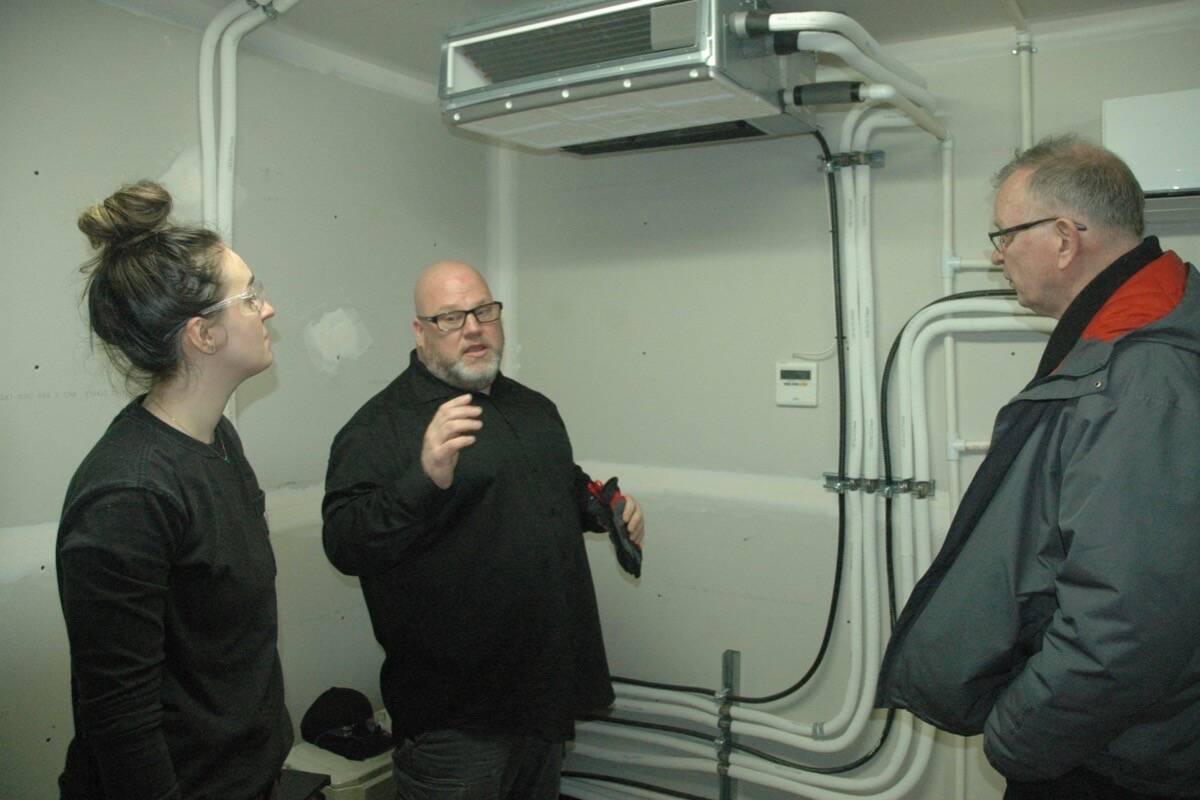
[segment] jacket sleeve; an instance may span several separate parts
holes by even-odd
[[[322,507],[324,548],[327,556],[337,569],[348,575],[366,575],[386,571],[399,563],[411,546],[432,530],[436,515],[453,489],[440,490],[420,467],[419,442],[406,442],[375,426],[353,425],[340,432],[333,443],[326,479],[326,491]]]
[[[185,524],[181,513],[153,494],[131,489],[101,494],[66,521],[58,547],[57,562],[61,601],[71,648],[78,735],[87,741],[107,796],[139,800],[173,800],[179,797],[174,768],[164,735],[161,691],[164,650],[164,620],[173,547]]]
[[[1098,394],[1081,402],[1064,447],[1058,524],[1067,551],[1055,583],[1058,606],[1043,637],[1042,646],[999,697],[985,724],[985,754],[996,769],[1010,779],[1028,781],[1054,778],[1084,763],[1169,692],[1175,691],[1200,637],[1200,579],[1194,566],[1200,562],[1200,496],[1193,483],[1200,470],[1200,418],[1193,402],[1147,397],[1144,388],[1161,385],[1144,372],[1119,403]],[[1097,404],[1090,414],[1083,407],[1084,402]]]

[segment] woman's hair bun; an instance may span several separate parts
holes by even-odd
[[[168,219],[172,208],[171,196],[164,187],[153,181],[144,180],[124,186],[100,203],[89,207],[79,216],[77,223],[79,228],[88,238],[93,248],[120,247],[134,244],[145,239],[164,226]]]

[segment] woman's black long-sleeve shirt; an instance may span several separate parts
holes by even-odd
[[[598,528],[585,518],[582,505],[587,476],[575,465],[567,433],[555,406],[544,396],[500,374],[488,394],[475,393],[472,402],[483,409],[475,443],[461,451],[451,487],[441,491],[420,468],[423,434],[440,404],[463,393],[431,375],[413,353],[409,368],[357,412],[334,440],[327,477],[323,537],[327,556],[340,571],[359,576],[376,636],[385,651],[381,690],[397,735],[408,736],[438,728],[535,733],[555,741],[571,737],[576,716],[608,706],[613,698],[594,591],[581,532]]]
[[[212,448],[172,429],[142,408],[140,398],[124,408],[79,467],[69,487],[59,527],[57,557],[59,591],[69,636],[75,733],[60,784],[65,800],[244,800],[261,795],[277,775],[292,742],[292,727],[284,704],[282,674],[276,648],[277,622],[274,560],[264,513],[264,498],[231,424],[222,418]]]

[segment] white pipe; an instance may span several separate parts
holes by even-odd
[[[859,517],[858,534],[851,539],[855,552],[850,561],[857,570],[852,608],[852,623],[861,630],[853,643],[851,671],[846,699],[838,713],[821,727],[821,739],[803,747],[820,752],[838,752],[856,741],[869,720],[877,677],[876,667],[881,649],[877,547],[876,506],[872,497],[860,492],[850,499],[858,501]],[[848,270],[854,279],[851,285],[858,290],[856,296],[847,295],[847,303],[858,310],[856,340],[861,343],[857,366],[859,397],[855,418],[861,420],[860,447],[852,454],[859,465],[858,474],[867,479],[878,478],[878,400],[876,392],[873,275],[870,248],[870,198],[869,167],[856,165],[851,172],[852,189],[850,202],[853,240]],[[844,130],[853,151],[864,151],[874,130],[889,127],[907,127],[909,122],[897,114],[871,116],[859,125],[861,117],[847,120]]]
[[[678,800],[675,796],[652,791],[640,788],[618,784],[610,784],[581,778],[569,777],[563,777],[562,782],[563,792],[583,800],[624,800],[629,797],[644,798],[651,800]]]
[[[924,358],[933,339],[944,334],[954,332],[1024,332],[1037,331],[1050,334],[1056,322],[1051,319],[1027,314],[1012,317],[955,318],[933,322],[923,327],[913,340],[911,354],[908,359],[908,367],[910,371],[910,391],[912,399],[912,424],[914,443],[914,476],[920,479],[928,479],[930,474],[928,459],[927,421],[924,417],[926,392],[924,377]],[[923,441],[926,445],[924,464],[916,453]]]
[[[858,51],[897,77],[919,89],[924,89],[927,85],[923,77],[902,62],[884,52],[873,38],[853,19],[843,14],[832,12],[809,11],[801,12],[771,13],[769,17],[768,26],[771,32],[811,31],[835,34],[847,40]]]
[[[952,136],[945,138],[941,144],[942,168],[942,226],[943,260],[948,260],[956,255],[956,236],[954,212],[954,155],[956,142]]]
[[[961,438],[954,440],[949,447],[956,453],[980,454],[988,452],[991,444],[990,440],[975,440],[965,441]]]
[[[912,422],[913,412],[910,363],[913,343],[918,333],[933,320],[951,314],[965,313],[969,314],[1024,315],[1029,313],[1013,299],[991,298],[973,298],[936,303],[921,310],[911,318],[902,331],[895,364],[896,394],[900,401],[900,408],[898,433],[900,441],[893,469],[897,478],[914,478],[914,463]]]
[[[992,332],[1028,330],[1031,325],[1048,333],[1052,331],[1056,321],[1040,317],[1028,317],[1023,320],[1015,318],[967,319],[950,319],[931,324],[919,334],[914,344],[912,362],[913,370],[920,369],[923,364],[926,350],[933,337],[955,331],[985,331]],[[917,454],[916,475],[929,475],[927,434],[925,430],[925,416],[924,403],[925,389],[923,379],[913,378],[914,432]],[[953,744],[955,797],[961,800],[966,797],[966,739],[957,736]],[[959,499],[958,471],[959,463],[956,458],[949,463],[951,483],[949,502],[951,514]],[[929,521],[928,505],[922,502],[919,514],[928,528],[928,537],[923,537],[923,541],[931,541],[933,536],[932,526]],[[952,373],[948,373],[947,385],[952,383]],[[947,336],[947,346],[953,341],[951,336]],[[948,389],[948,396],[953,394]]]
[[[952,138],[943,141],[942,154],[942,168],[943,264],[948,263],[955,253],[954,238],[953,193],[953,158],[954,142]],[[957,379],[957,350],[955,336],[947,335],[944,342],[946,429],[949,437],[958,435],[959,429]],[[952,517],[961,495],[961,475],[959,462],[954,458],[948,466],[948,487],[949,509]],[[955,290],[955,272],[943,268],[943,295],[952,296]]]
[[[232,214],[234,198],[234,185],[236,146],[237,79],[237,50],[243,36],[267,20],[265,13],[256,12],[241,17],[228,27],[221,38],[220,49],[220,101],[216,216],[218,230],[227,243],[232,246],[233,239]]]
[[[634,684],[614,683],[614,690],[617,696],[635,700],[645,700],[662,703],[679,705],[715,716],[718,712],[720,704],[716,699],[707,695],[639,686]]]
[[[955,800],[967,800],[967,738],[962,736],[954,736],[953,746],[955,753]]]
[[[1022,139],[1022,149],[1029,149],[1033,144],[1033,110],[1032,55],[1033,51],[1032,36],[1028,31],[1023,31],[1017,34],[1017,46],[1016,50],[1020,66]]]
[[[618,696],[614,702],[613,709],[661,716],[693,722],[716,730],[718,718],[716,714],[705,713],[698,710],[667,704],[627,699]]]
[[[897,457],[893,466],[896,478],[930,479],[927,460],[923,461],[921,471],[917,471],[918,453],[917,423],[924,424],[925,407],[921,406],[919,416],[914,409],[914,380],[919,380],[923,369],[923,361],[913,365],[913,346],[916,338],[934,319],[956,313],[993,314],[1007,317],[1029,314],[1012,299],[975,298],[941,302],[922,309],[908,323],[902,332],[894,372],[900,404]],[[897,510],[897,520],[909,535],[899,537],[903,547],[913,542],[916,550],[905,554],[901,563],[907,566],[909,557],[914,559],[920,570],[931,562],[933,534],[930,522],[930,500],[917,501],[910,493],[901,497]],[[919,445],[927,450],[927,439],[922,438]],[[907,596],[907,589],[898,600],[903,601]]]
[[[279,15],[288,11],[299,0],[275,0],[264,6],[255,6],[256,10],[239,16],[226,26],[221,36],[220,53],[221,108],[219,123],[219,138],[217,150],[215,228],[229,247],[233,246],[233,212],[236,141],[237,81],[236,62],[237,48],[243,36],[269,18],[265,9],[269,7]],[[226,407],[226,414],[235,425],[238,414],[237,392],[231,395]]]
[[[797,47],[803,51],[825,52],[834,55],[875,83],[894,86],[898,93],[911,101],[925,111],[932,112],[937,109],[937,101],[928,90],[886,68],[864,54],[850,42],[838,34],[816,31],[801,31],[796,34]]]
[[[579,722],[576,727],[577,732],[593,733],[597,735],[623,739],[674,749],[699,757],[715,759],[718,747],[715,737],[708,745],[695,738],[684,737],[666,732],[642,729],[602,720]]]
[[[1027,25],[1024,14],[1017,0],[1001,0],[1001,3],[1005,8],[1012,20],[1015,28],[1019,32],[1027,30]]]
[[[749,759],[738,753],[732,757],[738,762],[730,766],[728,773],[734,779],[791,792],[796,796],[821,800],[846,800],[848,793],[867,794],[877,800],[900,800],[912,789],[922,776],[929,763],[934,735],[932,727],[917,720],[915,726],[919,742],[912,761],[900,779],[882,791],[875,787],[881,782],[873,777],[858,778],[807,773],[773,765],[772,772],[746,765]],[[576,741],[572,752],[581,757],[635,766],[714,775],[717,762],[708,758],[688,758],[629,752]],[[791,772],[794,777],[773,773],[781,769]],[[899,765],[903,759],[892,762]]]
[[[925,412],[926,402],[926,391],[924,377],[924,358],[933,339],[950,332],[1019,332],[1040,331],[1048,334],[1054,329],[1055,321],[1048,318],[1028,315],[1017,318],[955,318],[934,322],[922,329],[913,342],[911,355],[908,365],[911,372],[912,418],[912,427],[914,443],[914,476],[920,479],[929,479],[930,473],[927,421]],[[927,503],[918,504],[927,507]]]
[[[859,285],[860,277],[857,229],[859,225],[852,170],[842,169],[836,174],[842,190],[842,227],[843,239],[842,280],[843,332],[846,338],[845,372],[847,389],[846,400],[847,439],[845,468],[847,477],[862,476],[864,444],[863,440],[862,371],[863,342],[860,322]],[[838,726],[847,712],[852,713],[863,702],[865,667],[862,637],[864,632],[862,624],[867,575],[863,567],[864,548],[863,543],[864,497],[862,492],[850,492],[845,500],[847,551],[844,578],[850,614],[849,636],[850,652],[850,667],[842,703],[832,722]],[[865,106],[860,113],[847,115],[842,127],[841,144],[843,152],[851,151],[853,144],[853,132],[871,108]],[[827,748],[830,744],[813,742],[813,747]]]
[[[845,786],[845,789],[832,790],[746,768],[740,765],[730,767],[728,773],[731,778],[785,791],[810,800],[846,800],[850,785],[855,779],[847,778],[838,786]],[[918,745],[912,761],[898,782],[881,791],[867,790],[867,795],[875,800],[903,800],[923,776],[931,757],[934,733],[932,727],[923,722],[917,721]]]
[[[219,160],[217,180],[217,228],[227,243],[232,244],[233,233],[234,178],[235,172],[237,109],[237,50],[241,40],[245,35],[270,19],[260,6],[261,13],[244,14],[229,25],[221,39],[220,54],[220,74],[221,86],[218,155]],[[287,13],[299,0],[276,0],[268,5],[278,14]]]
[[[895,723],[898,737],[882,770],[875,774],[859,776],[833,775],[805,771],[773,763],[751,755],[734,751],[730,757],[731,765],[751,769],[757,772],[801,783],[807,787],[813,787],[845,793],[864,794],[874,797],[879,792],[895,784],[900,774],[904,769],[914,732],[911,716],[903,712],[898,712],[900,719]],[[919,744],[917,756],[908,768],[922,772],[928,764],[928,758],[921,759]]]
[[[798,781],[806,785],[848,792],[863,793],[876,792],[892,784],[903,767],[913,731],[908,714],[902,714],[896,729],[898,738],[888,761],[879,773],[865,776],[825,775],[774,763],[754,755],[733,751],[730,756],[732,764],[781,778]],[[578,724],[577,731],[586,735],[605,736],[679,751],[705,759],[716,759],[718,745],[715,741],[709,744],[663,732],[638,729],[602,721],[591,721]]]
[[[888,762],[879,773],[867,776],[851,777],[806,772],[797,768],[780,765],[750,754],[733,751],[730,757],[731,763],[778,777],[799,781],[808,785],[844,791],[873,792],[885,788],[893,782],[903,766],[913,730],[907,719],[908,714],[903,714],[897,728],[897,740]],[[578,732],[611,737],[680,751],[703,758],[716,758],[717,742],[708,744],[663,732],[643,730],[601,721],[590,721],[577,725]]]
[[[616,750],[588,743],[576,742],[572,751],[578,756],[619,763],[647,767],[653,767],[676,771],[685,771],[707,773],[715,773],[717,765],[715,759],[707,759],[667,756]]]
[[[849,375],[854,390],[848,392],[848,405],[853,405],[857,396],[859,407],[851,416],[853,436],[847,467],[848,474],[856,474],[855,466],[860,464],[866,469],[868,462],[863,450],[870,449],[863,440],[867,435],[862,405],[875,405],[865,400],[872,395],[875,380],[873,359],[852,358],[868,347],[874,348],[872,281],[868,275],[870,239],[869,234],[870,213],[868,176],[848,175],[844,169],[839,175],[845,201],[846,232],[843,249],[847,256],[844,293],[847,306],[848,354],[852,363]],[[783,723],[773,715],[736,707],[731,712],[736,719],[730,731],[811,750],[816,743],[805,741],[802,734],[813,732],[793,723]],[[621,706],[643,713],[667,713],[672,716],[702,720],[702,724],[710,724],[713,717],[709,698],[694,695],[685,701],[690,707],[702,703],[704,708],[680,708],[674,704],[678,698],[670,697],[671,703],[643,703],[622,701]],[[745,778],[753,782],[776,786],[780,780],[802,786],[808,797],[814,789],[804,781],[814,778],[832,788],[846,789],[867,787],[846,782],[865,779],[846,779],[839,776],[810,775],[804,772],[800,781],[789,781],[786,775],[765,775],[751,768]],[[870,779],[870,791],[876,791],[892,779],[906,760],[913,730],[911,726],[902,726],[899,746],[893,749],[893,756],[883,773]],[[857,687],[852,675],[849,688],[857,689],[852,694],[848,691],[847,702],[839,713],[839,718],[857,718],[856,711],[863,710],[863,720],[870,715],[870,705],[864,701],[866,684]],[[911,768],[899,785],[915,783],[927,764],[932,745],[931,737],[924,735]],[[871,603],[864,603],[862,595],[867,587],[859,587],[859,592],[852,589],[851,599],[857,598],[860,611],[863,604],[874,607],[873,624],[864,623],[865,628],[876,631],[876,651],[878,647],[878,597]],[[854,118],[848,117],[843,144],[865,143],[870,135],[868,129],[855,138],[851,134],[861,115],[852,113]],[[915,572],[910,562],[901,564],[900,570],[905,591],[910,591]],[[866,522],[866,515],[860,505],[858,509],[858,525],[865,530],[874,526]],[[867,549],[864,535],[851,537],[852,544],[857,538],[860,554]],[[888,119],[876,118],[889,125],[908,124],[894,116]],[[770,724],[760,724],[737,721],[739,717],[765,720]],[[777,772],[796,773],[788,768],[771,765]],[[860,580],[865,579],[867,568],[861,565],[858,570]],[[657,739],[651,734],[647,740],[654,740],[666,746],[673,746],[663,739]],[[751,756],[748,761],[739,761],[742,766],[755,764]],[[874,523],[874,508],[872,504],[870,521]],[[849,558],[854,565],[861,556]],[[848,503],[849,509],[852,513],[856,504]],[[693,752],[704,746],[691,745]],[[872,537],[870,548],[874,551],[874,541]],[[873,696],[874,675],[870,692]],[[869,295],[863,303],[863,292]],[[875,467],[876,461],[870,460],[871,467]],[[928,556],[929,547],[922,548]],[[636,690],[645,687],[627,687]],[[870,472],[877,474],[877,467]],[[872,581],[877,591],[877,583]]]
[[[811,732],[735,722],[731,730],[817,752],[838,752],[856,741],[870,718],[877,677],[874,665],[878,663],[881,645],[876,553],[876,509],[873,498],[857,492],[848,501],[848,509],[857,509],[857,525],[850,530],[851,556],[848,561],[854,571],[851,583],[852,625],[859,633],[852,643],[851,667],[845,700],[834,718]],[[878,477],[878,430],[873,317],[873,280],[870,255],[869,167],[855,167],[849,176],[844,168],[840,174],[847,199],[846,285],[845,296],[851,341],[863,344],[850,350],[859,357],[851,360],[849,374],[857,379],[848,397],[849,418],[859,423],[860,436],[852,443],[847,461],[848,472],[868,478]],[[842,147],[863,150],[876,127],[907,127],[911,123],[896,114],[873,117],[859,125],[868,108],[860,108],[856,114],[848,115],[843,125]],[[767,716],[734,708],[734,719]],[[815,735],[819,729],[822,738],[808,743],[796,736]]]
[[[202,221],[206,227],[217,227],[217,179],[216,124],[214,109],[215,84],[213,71],[217,46],[221,36],[229,24],[241,16],[255,11],[255,6],[246,0],[234,0],[215,16],[206,28],[201,42],[198,81],[198,112],[200,128]]]
[[[989,259],[967,259],[951,256],[946,263],[946,270],[954,272],[967,271],[999,271],[1002,269]]]

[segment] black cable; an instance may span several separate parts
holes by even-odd
[[[826,175],[829,207],[835,319],[835,340],[838,370],[839,403],[838,420],[838,480],[844,479],[846,470],[846,403],[847,384],[844,351],[845,339],[841,282],[840,233],[836,176],[831,170]],[[789,687],[769,695],[755,697],[731,694],[729,701],[747,704],[763,704],[776,701],[797,691],[809,682],[823,662],[835,627],[841,588],[846,539],[845,522],[845,494],[840,492],[837,496],[838,514],[838,544],[833,585],[826,623],[819,649],[812,663],[803,676]],[[812,132],[820,146],[827,164],[832,155],[826,139],[818,129]]]
[[[846,381],[841,287],[840,232],[838,221],[836,178],[831,171],[827,176],[831,226],[837,360],[839,385],[839,422],[838,479],[845,479],[846,441]],[[821,645],[813,663],[803,677],[784,691],[761,697],[729,696],[729,702],[765,703],[780,699],[796,691],[808,682],[822,662],[830,641],[839,600],[845,544],[845,494],[838,492],[838,550],[830,609]],[[731,743],[731,748],[789,768],[821,774],[836,774],[851,771],[867,763],[878,754],[886,742],[895,719],[895,709],[888,709],[884,726],[877,743],[868,753],[846,764],[824,767],[800,764],[741,743]],[[887,403],[891,371],[907,321],[893,342],[884,365],[880,396],[880,415],[885,487],[892,484],[892,477]],[[897,615],[894,559],[892,501],[889,495],[885,500],[885,526],[886,560],[890,622],[894,626]],[[710,735],[681,727],[609,717],[588,717],[599,721],[632,726],[712,741]],[[605,781],[642,788],[692,800],[706,800],[663,788],[603,775],[564,771],[563,775]],[[710,695],[718,694],[711,689],[654,682],[613,676],[614,681],[638,686]],[[921,309],[952,300],[986,297],[1015,297],[1015,292],[1008,290],[981,290],[959,293],[935,300]],[[827,162],[831,155],[828,145],[820,131],[814,131]]]
[[[564,777],[570,777],[582,779],[600,781],[658,792],[686,800],[712,800],[701,796],[637,781],[596,773],[590,773],[571,770],[565,770],[560,774]]]
[[[846,454],[846,371],[844,356],[844,332],[841,287],[840,234],[836,178],[832,171],[827,176],[828,199],[832,248],[831,254],[835,303],[835,338],[838,372],[839,423],[838,476],[844,479]],[[831,600],[821,644],[812,664],[803,676],[789,687],[773,694],[759,697],[730,695],[728,701],[750,704],[764,704],[783,698],[804,686],[812,678],[826,654],[835,625],[841,586],[845,545],[845,496],[838,493],[838,544]],[[720,693],[715,689],[650,681],[620,676],[612,676],[613,682],[650,688],[714,696]],[[811,132],[820,145],[824,159],[828,162],[832,155],[826,140],[820,130]]]

